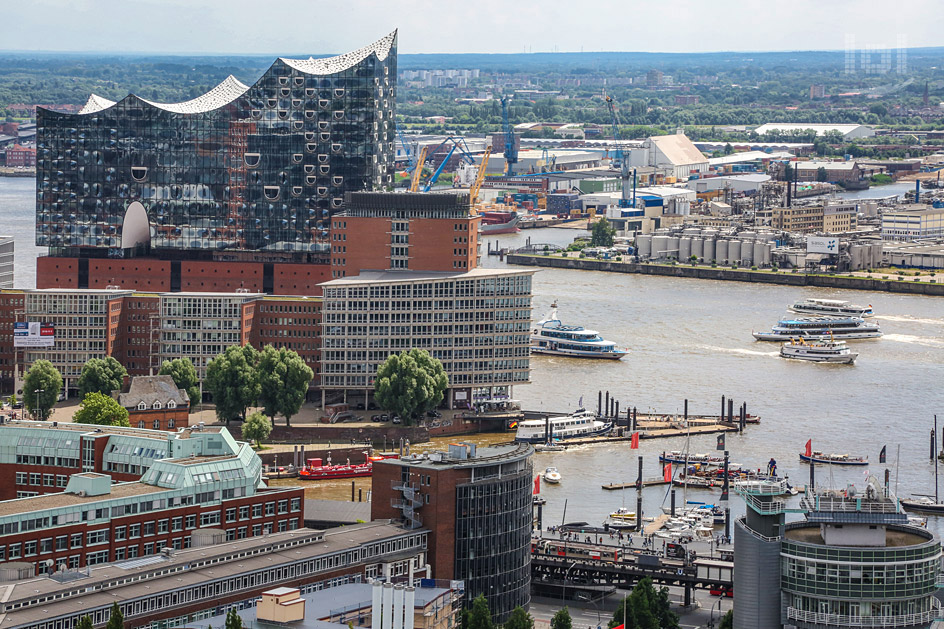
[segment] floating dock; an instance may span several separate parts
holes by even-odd
[[[634,482],[614,483],[606,484],[602,485],[602,489],[611,491],[614,490],[637,489],[637,482],[633,481]],[[644,479],[642,482],[643,487],[660,486],[668,485],[669,483],[662,478],[656,479]]]

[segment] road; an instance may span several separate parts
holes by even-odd
[[[683,595],[682,588],[669,587],[669,591],[674,611],[680,615],[680,626],[684,629],[704,629],[710,626],[709,622],[713,620],[713,626],[717,628],[719,617],[732,608],[733,599],[728,598],[720,599],[703,590],[694,590],[695,605],[686,611],[680,608]],[[598,629],[605,629],[622,597],[629,593],[619,590],[601,602],[570,600],[568,606],[574,629]],[[551,618],[562,607],[561,600],[538,597],[534,597],[529,612],[535,620],[536,629],[545,629],[549,626]]]

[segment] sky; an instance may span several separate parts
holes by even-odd
[[[790,0],[786,2],[747,0],[598,0],[586,4],[573,0],[25,0],[2,0],[3,26],[0,51],[127,52],[201,54],[334,54],[356,49],[399,28],[399,54],[433,53],[599,52],[604,51],[686,52],[792,50],[843,50],[852,39],[856,48],[926,47],[944,45],[944,11],[939,0],[911,0],[905,10],[882,0]]]

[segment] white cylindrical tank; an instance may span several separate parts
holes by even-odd
[[[683,237],[679,239],[679,252],[678,259],[683,261],[689,259],[692,254],[692,239],[689,237]]]
[[[754,241],[757,235],[755,232],[747,231],[748,232],[743,232],[739,234],[739,238],[743,241]]]
[[[712,259],[716,259],[716,241],[713,239],[709,239],[705,238],[704,241],[704,247],[703,256],[705,261],[710,263]]]
[[[752,249],[753,264],[759,266],[763,266],[763,263],[765,243],[761,242],[754,242]]]
[[[658,235],[653,237],[652,242],[652,251],[651,255],[652,259],[664,259],[667,255],[666,251],[668,248],[668,237],[663,235]]]
[[[871,247],[872,251],[871,260],[871,268],[875,269],[882,265],[883,259],[883,244],[879,242],[880,243],[873,243]]]
[[[679,244],[680,240],[679,237],[671,236],[667,238],[666,248],[666,252],[665,257],[667,258],[678,259],[679,255]]]
[[[728,257],[732,263],[736,261],[741,260],[741,242],[738,240],[731,240],[728,244]]]
[[[753,242],[741,242],[741,250],[740,257],[743,266],[751,266],[753,263]]]
[[[771,254],[773,247],[773,245],[769,243],[765,243],[764,248],[762,261],[761,263],[766,266],[769,266],[771,262]]]
[[[704,256],[704,242],[702,238],[698,237],[691,238],[691,254],[697,256],[697,258],[702,259]]]
[[[647,234],[638,234],[636,238],[637,255],[643,258],[649,257],[651,255],[652,243],[652,236]]]
[[[728,241],[723,240],[716,241],[715,253],[715,257],[720,265],[726,261],[724,260],[729,260],[728,247]]]

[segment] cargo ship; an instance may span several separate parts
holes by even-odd
[[[306,466],[298,471],[298,478],[305,480],[339,479],[371,476],[373,463],[377,461],[392,458],[400,458],[397,453],[381,453],[376,455],[369,455],[364,463],[351,464],[349,460],[344,464],[332,464],[329,456],[327,464],[320,458],[311,458],[306,460]]]
[[[518,225],[520,217],[516,211],[484,211],[480,213],[482,220],[480,227],[480,233],[490,235],[508,233],[515,233],[520,231]]]

